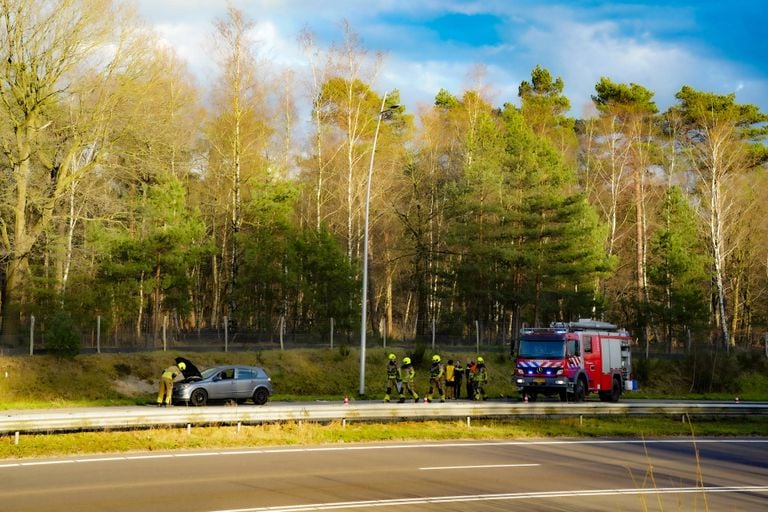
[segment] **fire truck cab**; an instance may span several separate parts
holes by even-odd
[[[525,401],[535,401],[539,395],[558,396],[561,401],[583,401],[588,393],[597,392],[601,401],[618,401],[624,389],[632,389],[630,338],[628,332],[609,323],[581,318],[578,322],[554,323],[548,328],[525,328],[521,329],[515,368],[514,382]]]

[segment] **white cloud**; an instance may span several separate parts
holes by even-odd
[[[393,0],[374,2],[326,0],[320,8],[298,0],[241,0],[233,3],[256,23],[254,34],[262,56],[279,66],[292,67],[302,74],[308,66],[297,42],[298,32],[308,25],[319,31],[320,46],[342,39],[340,20],[347,19],[366,47],[380,49],[388,54],[374,88],[382,92],[397,87],[408,110],[415,111],[419,104],[429,104],[442,87],[460,96],[472,65],[480,63],[487,67],[487,80],[493,87],[497,103],[517,102],[517,88],[521,80],[529,79],[531,70],[539,63],[564,80],[573,115],[581,116],[601,75],[621,83],[635,82],[654,92],[657,105],[663,110],[675,102],[674,94],[684,85],[722,94],[739,92],[739,101],[766,104],[766,82],[748,74],[736,64],[704,55],[691,48],[657,39],[646,30],[638,30],[635,37],[626,35],[623,23],[634,23],[628,18],[614,16],[615,22],[595,19],[595,13],[578,7],[559,7],[552,3],[499,1]],[[164,38],[203,80],[215,70],[212,49],[213,22],[226,16],[226,0],[140,0],[139,4]],[[449,12],[492,13],[507,21],[500,44],[475,48],[440,41],[436,33],[412,24],[416,18],[429,19]],[[395,12],[411,18],[409,23],[398,23]],[[654,20],[644,18],[642,26],[654,26]],[[660,20],[661,25],[669,26],[670,20]]]

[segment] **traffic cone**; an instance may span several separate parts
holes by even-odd
[[[348,405],[349,404],[349,400],[348,396],[345,396],[344,399],[344,405]]]

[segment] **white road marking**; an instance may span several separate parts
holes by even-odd
[[[528,467],[540,466],[540,464],[534,463],[529,464],[505,464],[483,465],[474,465],[452,466],[423,467],[418,469],[424,471],[431,470],[441,470],[464,469],[489,468]]]
[[[444,496],[400,499],[323,503],[299,505],[277,506],[215,510],[210,512],[300,512],[397,506],[466,502],[517,500],[532,500],[554,498],[569,498],[626,495],[690,494],[697,493],[728,493],[751,492],[768,493],[768,486],[737,486],[732,487],[681,487],[638,489],[611,489],[512,493],[475,495]]]
[[[307,453],[333,451],[379,450],[389,450],[423,448],[436,448],[440,449],[456,447],[522,446],[604,445],[635,444],[643,445],[672,444],[690,444],[694,445],[713,444],[768,444],[768,439],[673,439],[651,440],[559,440],[537,441],[471,442],[376,445],[365,445],[306,447],[221,451],[162,453],[141,455],[109,456],[96,456],[88,458],[45,460],[35,460],[0,463],[0,469],[33,466],[65,464],[156,459],[189,458],[217,456],[227,456],[250,455],[284,453]]]

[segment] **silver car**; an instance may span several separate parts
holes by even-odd
[[[266,403],[273,391],[271,379],[262,367],[233,365],[213,367],[203,370],[200,377],[193,377],[179,383],[175,383],[173,387],[173,401],[186,403],[196,406],[204,406],[210,401],[220,401],[233,400],[241,404],[250,398],[257,405],[262,405]]]

